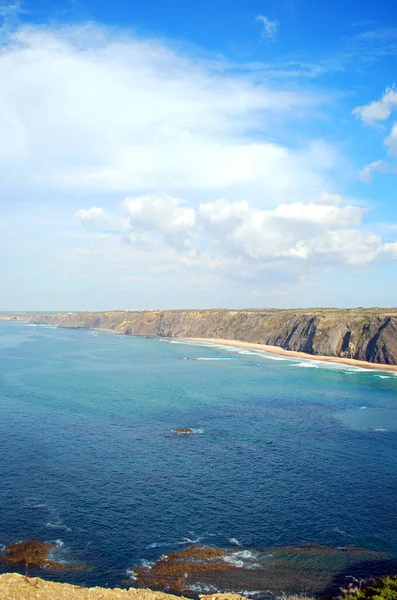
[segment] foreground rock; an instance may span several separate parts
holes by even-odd
[[[186,598],[149,590],[131,588],[127,590],[118,588],[112,589],[107,589],[99,587],[88,588],[62,583],[51,582],[38,578],[32,578],[13,573],[0,575],[0,600],[133,600],[187,600]],[[223,594],[200,595],[201,600],[246,600],[241,595],[228,593]],[[312,600],[301,596],[286,596],[282,600]]]
[[[32,578],[13,573],[0,575],[0,596],[1,600],[133,600],[183,600],[183,598],[174,596],[160,592],[153,592],[149,590],[131,588],[127,590],[117,588],[113,589],[106,589],[98,587],[90,588],[86,588],[63,583],[50,582],[39,578]],[[233,594],[215,594],[203,597],[203,600],[243,600],[241,596]]]
[[[88,565],[65,563],[59,562],[52,560],[50,553],[57,548],[56,544],[52,544],[40,541],[26,541],[10,545],[5,547],[2,559],[5,564],[26,565],[42,568],[49,568],[65,570],[86,569]]]

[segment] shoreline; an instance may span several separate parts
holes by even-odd
[[[280,347],[241,341],[215,338],[179,338],[188,341],[192,341],[210,344],[227,346],[254,350],[287,357],[294,359],[303,359],[315,361],[333,363],[359,367],[365,369],[369,369],[377,371],[387,371],[397,373],[397,365],[387,365],[379,363],[373,363],[356,359],[315,355],[297,351],[286,350]]]
[[[293,359],[300,359],[339,364],[377,371],[385,371],[392,372],[397,374],[397,365],[393,365],[364,361],[356,359],[321,355],[316,355],[298,351],[285,350],[282,347],[237,340],[231,340],[220,338],[171,337],[165,339],[172,339],[186,341],[191,341],[208,344],[219,345],[255,350],[268,353],[282,356]],[[140,337],[153,339],[157,339],[163,336],[151,336],[132,334],[127,334],[124,332],[102,327],[90,328],[92,327],[80,327],[74,328],[56,325],[55,327],[61,329],[80,329],[90,331],[105,332],[127,337]],[[40,323],[32,323],[35,325],[47,325]]]

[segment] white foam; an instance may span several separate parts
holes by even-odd
[[[251,598],[251,597],[255,598],[257,596],[268,595],[272,596],[274,595],[272,591],[266,590],[240,590],[236,592],[234,592],[244,597]]]
[[[152,568],[155,563],[153,561],[149,561],[144,559],[141,562],[141,566],[149,569]]]
[[[53,529],[63,530],[67,532],[71,532],[72,530],[72,529],[65,525],[59,522],[51,523],[52,522],[47,522],[46,525],[46,527]]]
[[[257,555],[253,552],[249,550],[241,550],[243,551],[238,551],[233,553],[233,556],[239,558],[239,559],[250,560],[255,560],[257,559]]]
[[[295,366],[305,368],[310,368],[325,369],[331,371],[337,371],[347,375],[357,375],[361,373],[371,373],[381,378],[397,378],[397,372],[392,372],[387,375],[379,375],[380,370],[378,371],[375,369],[329,361],[321,361],[313,359],[302,359],[299,363],[295,357],[278,356],[260,349],[256,351],[217,343],[177,340],[160,339],[160,341],[164,341],[175,344],[182,344],[201,347],[216,348],[231,353],[235,353],[243,355],[254,355],[266,359],[278,361],[288,361],[293,363],[287,366]],[[210,360],[209,358],[203,359],[201,360]],[[218,358],[217,360],[223,360]]]
[[[345,536],[352,537],[351,535],[346,532],[346,531],[337,527],[336,527],[332,530],[339,534]]]
[[[195,583],[197,584],[193,584],[189,585],[189,590],[193,592],[202,593],[217,593],[218,591],[216,587],[210,584],[205,584]]]
[[[201,361],[223,361],[234,360],[233,358],[229,357],[197,357],[199,358],[194,358],[194,360]],[[187,360],[191,360],[192,359],[186,358]]]
[[[68,564],[70,563],[66,560],[64,558],[65,553],[66,549],[64,542],[62,539],[56,539],[55,541],[56,547],[51,550],[48,554],[49,558],[54,561],[63,563],[64,564]]]
[[[307,361],[308,362],[302,362],[296,363],[290,366],[294,367],[313,368],[320,368],[319,365],[315,364],[311,362]]]
[[[240,546],[241,547],[242,545],[240,541],[235,538],[230,538],[229,541],[234,545]]]
[[[62,530],[68,532],[72,531],[72,529],[66,525],[64,524],[57,511],[57,510],[51,507],[48,507],[51,514],[52,520],[47,522],[46,525],[47,528]]]
[[[194,346],[198,345],[202,345],[193,342],[176,340],[159,340],[162,341],[168,341],[168,343],[173,344],[190,345],[194,345]]]
[[[159,548],[164,547],[169,547],[171,543],[167,542],[153,542],[147,546],[147,549]]]
[[[135,575],[133,570],[132,569],[128,569],[126,570],[126,574],[132,581],[136,581],[137,580],[137,576]]]
[[[236,556],[230,555],[232,556],[228,556],[224,557],[224,562],[226,562],[231,565],[238,568],[242,568],[244,567],[244,563],[243,561],[236,558],[234,557]]]
[[[192,544],[196,544],[200,542],[203,538],[199,536],[198,536],[194,538],[184,537],[182,541],[178,542],[178,545]]]

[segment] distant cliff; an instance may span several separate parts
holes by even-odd
[[[160,311],[123,311],[92,313],[43,314],[24,316],[33,322],[50,324],[68,328],[79,327],[110,330],[122,334],[142,336],[219,338],[279,346],[287,350],[300,351],[315,355],[346,357],[376,363],[397,365],[397,309],[359,309],[346,310],[330,309],[291,310],[182,310]]]

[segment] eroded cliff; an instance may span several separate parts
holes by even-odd
[[[397,365],[397,309],[359,309],[346,310],[330,309],[291,310],[182,310],[160,311],[123,311],[92,313],[77,313],[42,315],[31,315],[28,319],[34,322],[55,325],[62,327],[80,327],[110,330],[121,334],[156,337],[175,337],[218,338],[278,346],[284,349],[305,352],[310,354],[350,358],[376,363]]]

